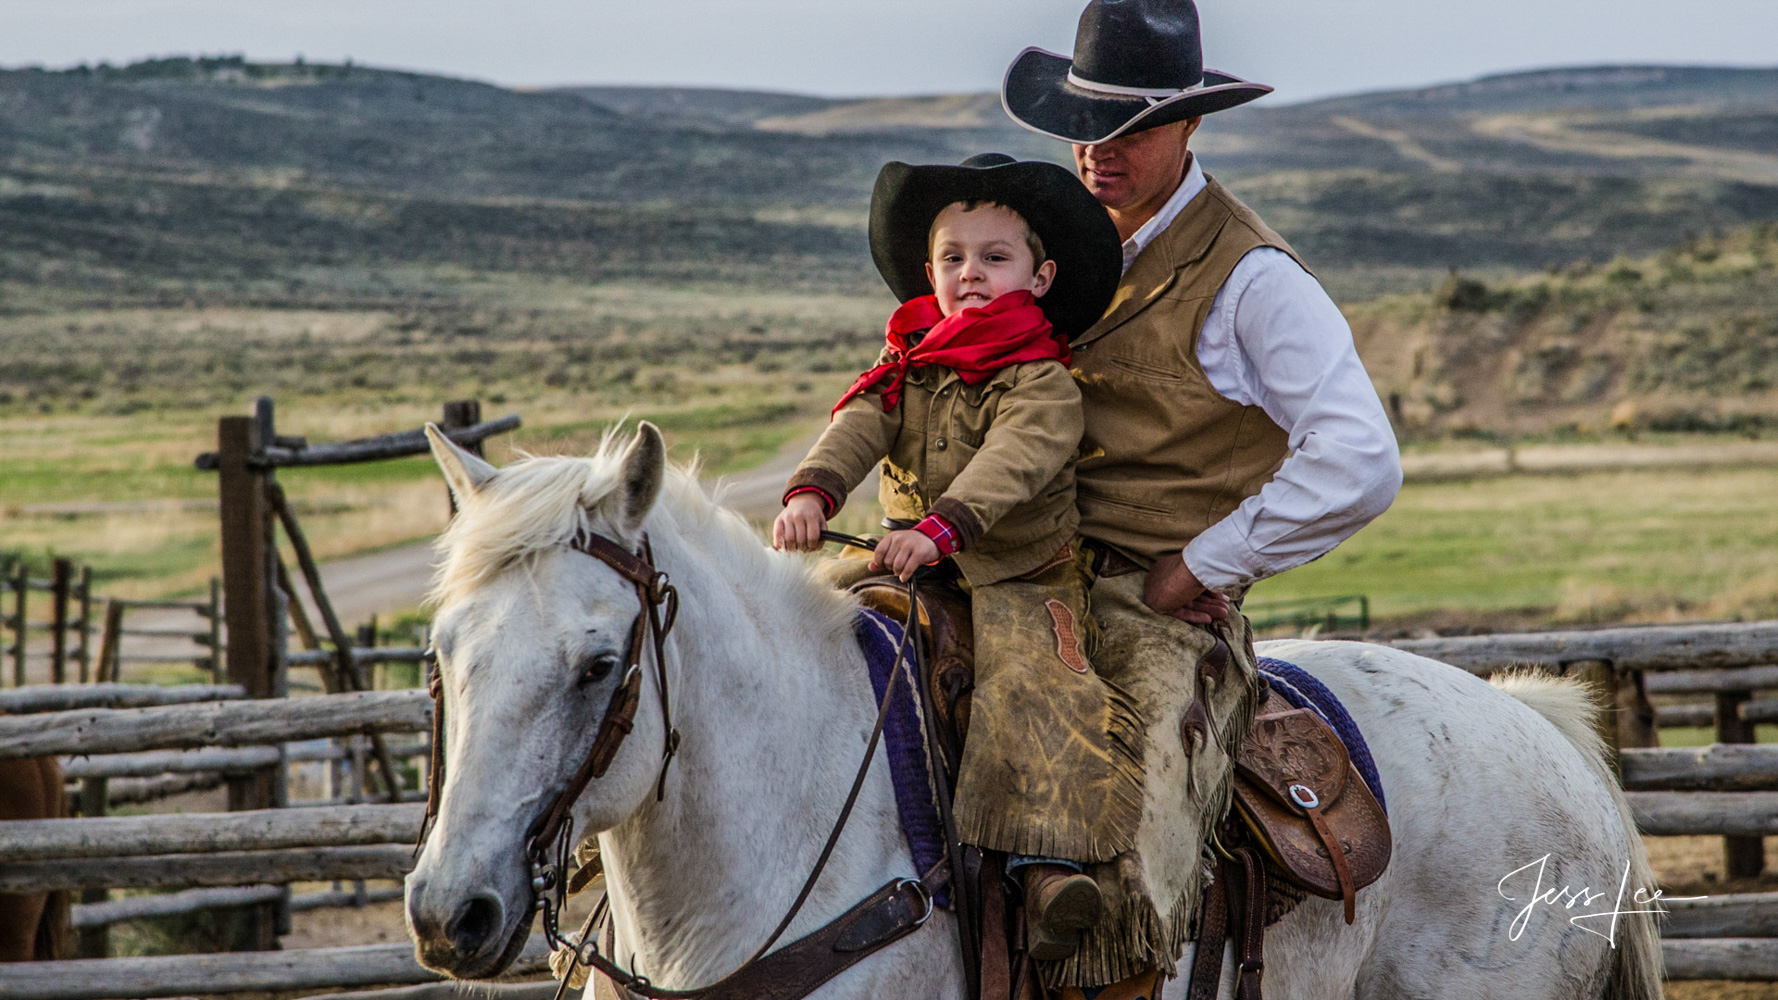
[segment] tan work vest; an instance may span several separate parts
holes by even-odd
[[[1288,435],[1258,407],[1235,403],[1216,392],[1197,359],[1197,340],[1216,296],[1243,255],[1265,245],[1296,255],[1286,242],[1213,178],[1206,187],[1132,263],[1103,318],[1074,342],[1072,371],[1082,390],[1086,429],[1076,473],[1081,535],[1108,543],[1145,565],[1181,548],[1268,483],[1288,453]]]

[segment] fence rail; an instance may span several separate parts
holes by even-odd
[[[12,821],[5,826],[6,837],[0,843],[0,865],[20,861],[234,851],[259,851],[280,848],[379,844],[417,840],[424,808],[417,804],[381,804],[209,813],[182,813],[154,815]]]
[[[73,905],[70,920],[75,928],[101,927],[129,921],[187,914],[206,910],[232,908],[285,899],[287,889],[283,885],[249,886],[182,890],[178,892],[133,896],[109,902]],[[361,891],[329,890],[288,895],[290,910],[298,912],[316,909],[396,901],[403,897],[402,888],[378,888]]]
[[[0,864],[0,893],[122,888],[185,888],[360,879],[401,879],[415,865],[411,843],[366,846],[289,848],[273,850],[11,862]]]
[[[397,944],[276,951],[0,964],[0,994],[12,1000],[104,1000],[116,997],[169,997],[244,991],[292,991],[306,989],[432,982],[443,978],[417,964],[411,944]],[[541,935],[532,935],[508,975],[537,972],[547,967],[548,947]]]
[[[1610,662],[1619,670],[1661,671],[1740,668],[1768,665],[1778,661],[1778,621],[1688,626],[1640,626],[1589,630],[1398,640],[1391,645],[1480,674],[1523,665],[1559,666],[1592,661]]]
[[[265,744],[378,731],[423,731],[431,725],[431,700],[423,690],[357,692],[301,698],[212,702],[129,709],[97,709],[0,717],[0,759],[41,756],[122,753],[136,751]]]

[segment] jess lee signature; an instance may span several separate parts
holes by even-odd
[[[1497,884],[1497,891],[1506,900],[1516,902],[1525,897],[1509,894],[1507,883],[1519,875],[1521,883],[1529,879],[1530,899],[1509,926],[1509,940],[1517,941],[1526,930],[1535,908],[1540,904],[1586,910],[1568,917],[1573,926],[1605,938],[1615,948],[1615,937],[1621,918],[1629,915],[1665,913],[1660,902],[1703,899],[1708,897],[1663,897],[1662,890],[1643,887],[1630,888],[1630,863],[1626,861],[1614,898],[1585,886],[1544,886],[1546,870],[1551,855],[1547,854],[1505,875]],[[1607,899],[1611,899],[1611,909],[1591,910]],[[1588,922],[1605,922],[1604,931]],[[1626,898],[1632,908],[1625,908]]]

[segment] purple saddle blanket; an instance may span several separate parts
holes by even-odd
[[[1294,708],[1313,710],[1331,727],[1345,746],[1352,763],[1386,814],[1387,810],[1383,787],[1373,758],[1361,731],[1337,697],[1318,680],[1293,663],[1261,656],[1257,666],[1271,689]]]

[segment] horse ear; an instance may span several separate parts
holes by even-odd
[[[435,424],[428,422],[424,428],[434,457],[448,483],[449,488],[460,504],[466,503],[498,470],[476,455],[452,442]]]
[[[633,440],[622,460],[615,522],[620,531],[631,538],[640,535],[643,523],[659,496],[665,474],[666,450],[660,430],[650,422],[642,421]]]

